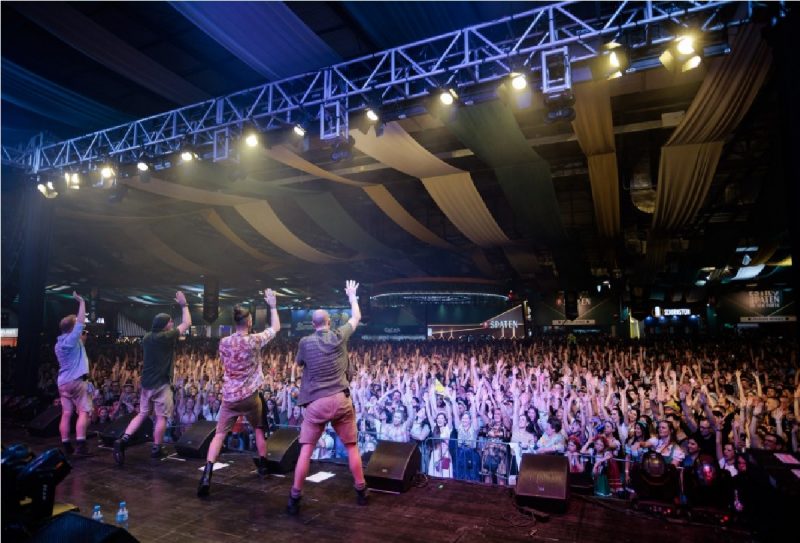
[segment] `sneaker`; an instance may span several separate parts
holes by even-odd
[[[368,505],[368,492],[367,488],[360,490],[356,489],[356,501],[359,506],[364,506]]]
[[[159,446],[156,448],[152,448],[151,450],[150,457],[153,459],[161,459],[167,456],[166,452],[164,451],[163,447]]]
[[[79,441],[75,450],[75,456],[86,457],[90,457],[95,455],[89,451],[87,443],[84,441]]]
[[[127,440],[118,439],[113,442],[113,458],[116,464],[121,467],[124,463],[125,457],[125,449],[127,445]]]
[[[300,502],[302,497],[295,498],[290,495],[286,510],[288,514],[293,516],[298,514],[300,509]]]

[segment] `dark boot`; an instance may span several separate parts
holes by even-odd
[[[62,441],[62,446],[64,450],[64,452],[68,455],[73,455],[75,451],[71,441],[67,440],[68,441]]]
[[[90,454],[87,443],[85,439],[80,439],[82,440],[77,440],[75,452],[76,456],[89,457],[94,456],[92,452]]]
[[[124,463],[125,457],[125,449],[128,444],[129,437],[126,433],[122,437],[114,441],[113,448],[113,458],[116,464],[121,467]]]
[[[254,464],[257,469],[258,475],[262,477],[269,477],[269,471],[266,457],[254,457],[253,460]]]
[[[295,495],[295,491],[291,491],[286,510],[288,514],[293,516],[299,514],[301,497],[299,493]]]
[[[213,462],[207,462],[199,483],[197,494],[200,497],[204,497],[209,495],[212,476],[213,470]]]
[[[151,455],[150,455],[152,459],[160,459],[165,457],[166,453],[163,448],[161,444],[154,444],[151,449]]]
[[[359,506],[364,506],[368,505],[368,492],[366,487],[361,489],[356,488],[356,501]]]

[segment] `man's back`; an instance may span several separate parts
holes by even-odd
[[[142,340],[143,355],[142,388],[153,389],[171,383],[173,371],[173,360],[175,344],[181,332],[176,328],[167,331],[153,332],[147,333]]]
[[[334,331],[330,330],[318,330],[313,334],[300,340],[296,361],[300,365],[304,366],[303,380],[298,400],[298,405],[305,405],[316,399],[330,395],[348,389],[350,377],[348,356],[346,346],[347,341],[353,332],[353,327],[348,323]]]

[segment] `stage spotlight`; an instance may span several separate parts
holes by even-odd
[[[376,123],[379,119],[379,118],[378,114],[371,108],[367,108],[366,113],[367,118],[371,121]]]
[[[50,199],[58,197],[58,193],[55,189],[52,182],[42,183],[41,182],[37,184],[37,189],[45,198]]]
[[[101,168],[101,177],[104,179],[110,179],[115,176],[115,171],[111,166],[107,165]]]
[[[510,73],[512,87],[516,90],[524,90],[527,86],[527,80],[524,74],[520,73]]]
[[[139,161],[137,164],[137,170],[140,172],[145,172],[149,171],[150,167],[147,163],[143,161]]]
[[[253,148],[257,146],[259,142],[259,138],[257,134],[253,133],[248,133],[245,138],[245,142],[246,146]]]
[[[75,172],[71,173],[67,172],[64,175],[67,188],[75,190],[80,189],[80,178],[79,174]]]
[[[452,105],[458,96],[455,90],[451,89],[446,89],[440,92],[439,98],[442,104],[447,105]]]
[[[184,150],[186,151],[182,151],[180,156],[182,161],[186,163],[190,162],[198,158],[198,155],[192,151],[188,150]]]
[[[702,63],[702,49],[701,45],[696,37],[690,34],[686,34],[676,38],[670,45],[668,49],[663,52],[659,59],[666,68],[674,72],[685,72],[696,68]]]
[[[614,79],[622,76],[629,67],[629,58],[625,49],[621,44],[615,41],[611,41],[603,45],[601,54],[596,57],[591,65],[592,72],[595,79]]]
[[[305,128],[299,124],[297,124],[293,127],[293,131],[296,135],[300,137],[304,137],[306,132]]]

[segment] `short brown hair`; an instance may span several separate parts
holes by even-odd
[[[59,326],[62,333],[69,333],[73,330],[75,325],[77,321],[77,315],[73,314],[68,315],[61,319]]]

